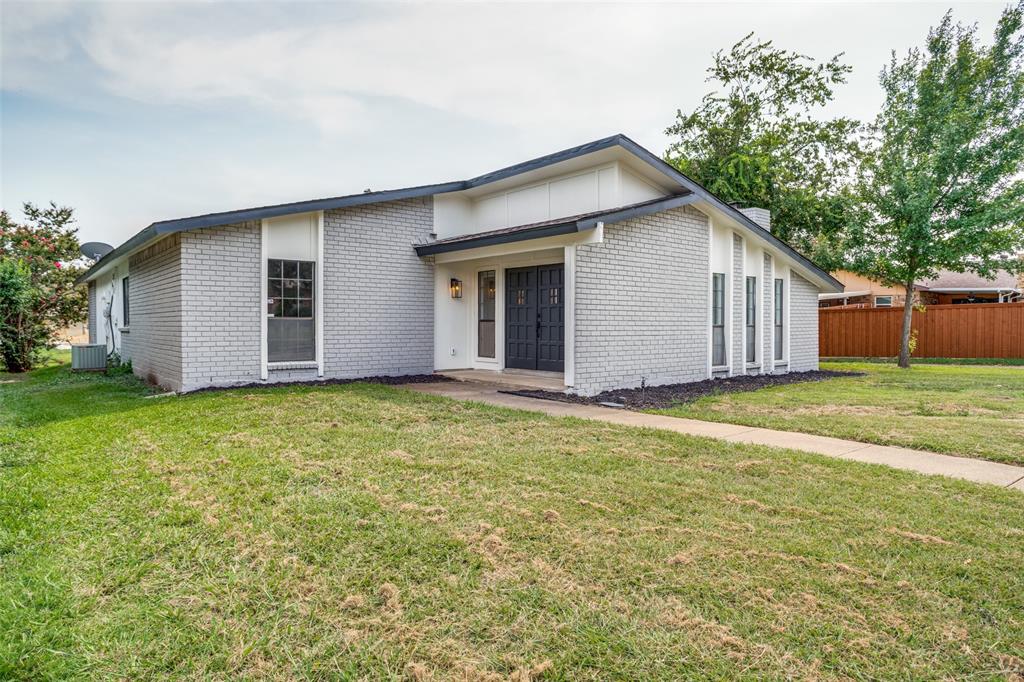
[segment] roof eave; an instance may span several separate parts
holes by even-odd
[[[465,190],[618,145],[649,165],[668,179],[693,195],[691,202],[697,199],[705,201],[750,231],[767,245],[778,249],[800,266],[807,269],[822,289],[838,292],[844,288],[840,283],[784,242],[762,228],[734,207],[725,202],[685,175],[623,134],[617,134],[612,136],[485,174],[468,180],[377,192],[231,211],[153,223],[97,262],[77,279],[76,284],[88,281],[108,263],[142,245],[144,241],[163,234],[293,214],[405,199]]]
[[[698,183],[679,171],[662,159],[656,156],[626,136],[619,134],[618,137],[622,146],[663,173],[681,184],[692,192],[748,229],[766,244],[779,249],[796,262],[809,270],[822,288],[836,292],[843,292],[844,286],[827,272],[820,268],[789,245],[763,228],[737,209],[713,194]]]

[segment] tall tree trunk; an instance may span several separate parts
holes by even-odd
[[[913,294],[913,283],[906,284],[906,292],[903,313],[903,318],[900,349],[898,361],[899,368],[910,368],[910,344],[912,321],[912,314],[914,305]]]

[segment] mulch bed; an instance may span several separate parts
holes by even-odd
[[[514,395],[572,403],[593,405],[611,403],[633,410],[662,409],[697,400],[703,397],[728,393],[752,391],[767,387],[825,380],[838,377],[863,376],[861,372],[815,370],[774,375],[746,375],[687,383],[608,391],[589,397],[550,391],[532,390],[502,391]]]
[[[222,386],[206,387],[190,391],[189,394],[207,392],[242,389],[287,387],[294,386],[320,386],[343,385],[355,383],[367,383],[387,385],[394,385],[449,382],[455,380],[446,376],[434,374],[421,374],[419,375],[389,376],[379,376],[345,379],[332,379],[310,380],[279,382],[257,382]]]

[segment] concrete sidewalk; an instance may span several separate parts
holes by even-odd
[[[453,381],[427,384],[409,384],[404,387],[420,392],[462,400],[469,400],[500,406],[535,411],[554,416],[569,416],[631,426],[663,429],[685,434],[715,438],[736,442],[779,447],[810,452],[843,459],[884,465],[926,474],[940,475],[1015,489],[1024,492],[1024,467],[897,447],[876,445],[822,436],[635,412],[627,410],[552,401],[512,395],[500,392],[509,388],[496,384],[477,381]]]

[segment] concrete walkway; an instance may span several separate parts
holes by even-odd
[[[876,445],[822,436],[635,412],[627,410],[552,401],[512,395],[500,392],[510,387],[479,381],[453,381],[427,384],[409,384],[404,387],[420,392],[462,400],[470,400],[498,406],[536,411],[555,416],[569,416],[623,425],[663,429],[691,435],[709,437],[735,442],[779,447],[815,453],[837,458],[882,465],[928,474],[940,475],[1015,489],[1024,492],[1024,467],[897,447]]]

